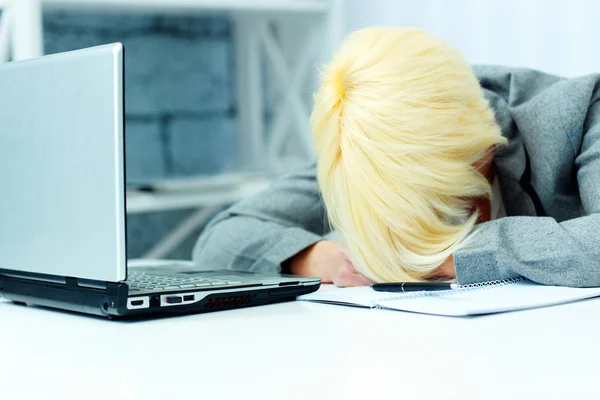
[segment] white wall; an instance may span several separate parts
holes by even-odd
[[[347,31],[373,25],[416,26],[444,38],[460,50],[469,62],[530,67],[561,75],[570,76],[600,72],[600,1],[594,0],[344,0]]]

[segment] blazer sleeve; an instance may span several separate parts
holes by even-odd
[[[598,102],[598,89],[586,104],[588,108],[583,127],[581,150],[575,160],[576,179],[583,210],[583,216],[558,223],[555,219],[548,217],[509,217],[480,224],[472,241],[454,254],[457,281],[462,284],[510,278],[521,276],[542,284],[581,287],[600,286],[600,106]]]
[[[230,269],[266,272],[280,272],[282,263],[309,246],[325,238],[329,231],[325,217],[325,209],[321,199],[316,177],[316,165],[312,164],[295,172],[282,177],[276,181],[265,191],[243,200],[217,215],[209,224],[198,239],[193,251],[193,260],[200,269]]]

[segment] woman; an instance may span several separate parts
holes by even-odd
[[[416,29],[370,28],[351,34],[324,72],[321,86],[316,96],[311,123],[319,164],[282,178],[263,194],[245,200],[217,216],[200,237],[193,254],[199,266],[225,266],[236,269],[270,270],[322,277],[323,281],[345,286],[378,282],[455,278],[461,284],[523,276],[539,283],[575,286],[600,286],[600,141],[598,76],[565,79],[529,70],[498,67],[470,67],[456,50],[440,39]],[[331,240],[330,224],[346,243],[345,247]]]

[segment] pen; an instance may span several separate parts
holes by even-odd
[[[386,292],[406,292],[425,291],[429,291],[450,290],[459,288],[460,286],[456,284],[444,283],[411,282],[401,282],[397,283],[378,283],[371,286],[375,291]]]

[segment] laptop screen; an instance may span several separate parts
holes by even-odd
[[[0,65],[0,188],[0,269],[115,282],[126,278],[125,209],[124,189],[123,48],[119,43]]]

